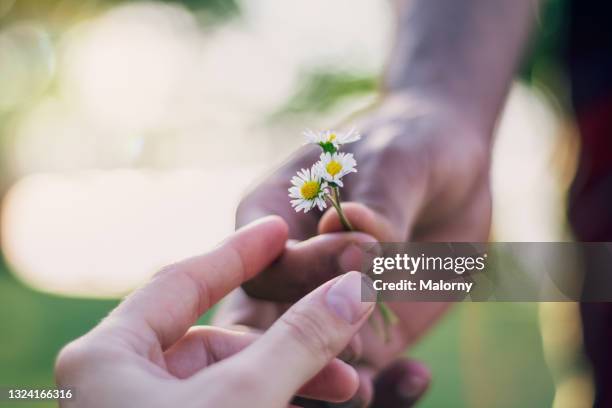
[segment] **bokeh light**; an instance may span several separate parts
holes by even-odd
[[[130,170],[75,172],[68,174],[41,174],[24,178],[11,189],[5,200],[1,224],[4,250],[8,261],[23,280],[40,290],[75,296],[102,297],[119,297],[146,281],[154,272],[167,264],[205,251],[233,230],[233,211],[242,193],[260,168],[245,167],[206,173],[193,171],[162,172]]]

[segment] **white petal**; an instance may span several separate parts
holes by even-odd
[[[342,141],[342,143],[351,143],[360,140],[361,136],[358,132],[356,132],[355,128],[350,129],[347,133],[343,134]]]

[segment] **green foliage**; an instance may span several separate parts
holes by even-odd
[[[0,15],[0,24],[5,23],[29,20],[35,20],[47,23],[55,28],[60,30],[73,23],[85,17],[90,17],[111,7],[126,3],[132,3],[151,0],[53,0],[46,1],[33,0],[19,0],[12,5],[4,15]],[[181,4],[195,12],[205,11],[210,20],[222,21],[228,18],[236,16],[240,13],[239,3],[235,0],[156,0],[162,3],[170,3]]]
[[[273,115],[273,118],[277,118],[290,115],[311,114],[323,113],[328,111],[345,99],[351,97],[365,95],[376,91],[378,84],[378,78],[374,75],[345,72],[341,72],[325,69],[315,69],[304,74],[301,83],[297,88],[296,92],[292,95],[282,108]]]
[[[418,406],[420,408],[454,407],[483,407],[510,408],[519,407],[530,408],[551,407],[554,396],[554,385],[545,361],[539,330],[538,303],[468,303],[457,304],[408,354],[412,358],[425,362],[431,370],[433,379],[430,389]]]
[[[542,6],[531,41],[519,71],[520,78],[533,86],[537,86],[547,91],[548,96],[555,105],[569,111],[571,105],[567,81],[565,77],[565,70],[563,58],[563,54],[568,34],[568,27],[570,15],[569,10],[569,0],[547,0]]]
[[[526,57],[520,71],[521,78],[531,81],[535,74],[536,66],[545,60],[559,62],[563,49],[566,38],[569,15],[569,0],[548,0],[543,4],[540,12]]]
[[[50,387],[54,386],[53,373],[54,360],[59,350],[68,342],[82,335],[99,322],[117,302],[106,300],[94,300],[70,299],[42,294],[27,288],[7,273],[0,273],[0,297],[2,304],[0,311],[0,324],[2,328],[0,354],[0,384],[15,386]],[[22,403],[19,407],[52,407],[57,405],[51,402],[39,403]]]
[[[177,3],[182,4],[191,10],[198,11],[204,10],[221,19],[231,17],[238,15],[240,10],[239,5],[236,0],[161,0],[162,2],[171,3]],[[130,1],[142,1],[140,0],[127,0]]]

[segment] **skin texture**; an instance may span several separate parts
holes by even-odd
[[[346,147],[355,154],[359,173],[347,175],[342,193],[346,215],[359,232],[343,233],[333,208],[321,215],[318,211],[296,214],[290,207],[287,196],[290,178],[298,169],[309,166],[317,159],[319,152],[316,147],[304,147],[251,191],[240,204],[236,217],[238,226],[268,214],[278,214],[288,223],[290,240],[284,253],[269,269],[233,293],[216,317],[216,324],[223,326],[243,325],[263,331],[295,300],[332,276],[360,266],[360,252],[355,243],[382,241],[482,242],[487,240],[490,227],[491,198],[489,183],[491,136],[537,11],[539,2],[533,0],[401,0],[396,2],[398,29],[379,104],[350,122],[363,134],[362,140]],[[348,352],[360,375],[360,388],[351,406],[410,407],[427,388],[431,376],[423,365],[397,357],[442,315],[449,305],[441,303],[396,303],[391,306],[400,319],[387,344],[366,324]],[[309,406],[325,406],[309,401]]]
[[[266,268],[285,249],[288,226],[278,217],[266,217],[238,231],[211,252],[169,266],[156,275],[152,281],[132,294],[93,330],[64,347],[57,360],[56,377],[58,387],[72,387],[76,399],[61,401],[61,407],[247,407],[288,407],[294,395],[339,402],[353,397],[359,383],[355,369],[334,357],[343,350],[371,313],[375,304],[360,301],[361,274],[352,272],[327,282],[295,304],[263,335],[203,326],[192,327],[198,317],[230,291]]]

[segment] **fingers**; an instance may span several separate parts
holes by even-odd
[[[287,227],[281,218],[273,216],[264,218],[241,229],[232,235],[215,249],[209,253],[182,261],[166,268],[159,273],[146,285],[127,298],[109,317],[105,323],[107,327],[116,328],[118,332],[125,331],[143,333],[134,341],[138,346],[147,348],[151,342],[158,341],[164,350],[181,337],[200,315],[225,295],[269,265],[283,250],[287,236]]]
[[[349,400],[341,401],[335,403],[329,402],[332,400],[316,399],[310,399],[296,398],[295,402],[300,404],[300,406],[308,408],[362,408],[369,407],[373,397],[373,380],[375,373],[373,369],[366,367],[355,367],[359,380],[359,385],[357,390]]]
[[[352,399],[354,407],[358,407],[360,408],[369,406],[372,400],[374,391],[373,384],[373,379],[375,375],[375,370],[369,367],[363,366],[356,368],[359,376],[359,387],[355,395]]]
[[[354,202],[343,202],[342,208],[346,216],[357,231],[361,231],[373,236],[379,241],[384,242],[394,242],[397,238],[395,228],[387,218],[363,204]],[[325,212],[320,221],[318,227],[319,234],[344,231],[339,217],[335,209],[331,208]]]
[[[336,402],[344,401],[352,397],[355,392],[355,369],[348,364],[338,359],[334,359],[328,364],[303,386],[298,390],[297,395],[311,399]]]
[[[248,295],[240,288],[235,290],[223,299],[216,308],[212,321],[213,325],[227,328],[231,328],[237,325],[250,327],[255,329],[264,330],[268,329],[277,319],[280,315],[286,311],[292,305],[288,303],[275,302],[255,299]]]
[[[296,392],[342,351],[366,320],[374,307],[374,302],[361,302],[362,276],[359,272],[350,272],[323,285],[291,307],[258,341],[233,359],[228,360],[230,364],[243,370],[250,368],[266,375],[257,383],[258,397],[265,401],[261,406],[272,406],[287,403]],[[351,367],[351,380],[346,384],[347,398],[356,391],[358,384],[357,375]]]
[[[408,408],[414,406],[422,397],[429,387],[431,376],[429,369],[418,361],[401,358],[392,363],[375,376],[374,371],[366,367],[357,368],[360,375],[360,389],[351,400],[340,404],[330,404],[312,405],[313,407],[358,408],[368,407],[373,408]]]
[[[254,359],[260,363],[273,378],[275,384],[271,388],[277,388],[289,397],[307,381],[323,368],[327,363],[344,349],[363,323],[374,307],[374,302],[361,302],[361,287],[362,275],[356,272],[350,272],[320,287],[295,305],[277,321],[255,346],[250,350]],[[358,380],[355,375],[355,387]],[[268,392],[275,392],[269,388]]]
[[[258,338],[259,334],[252,332],[229,330],[208,326],[197,326],[191,328],[184,336],[164,353],[167,369],[173,375],[181,379],[190,377],[202,369],[237,353],[252,343]]]
[[[243,285],[245,292],[254,298],[286,302],[296,301],[323,283],[334,277],[351,270],[360,270],[367,255],[363,252],[361,244],[375,242],[375,238],[369,235],[361,233],[338,233],[317,236],[302,242],[288,244],[285,250],[278,260],[261,274]]]
[[[253,331],[245,331],[229,330],[208,326],[197,326],[191,328],[184,337],[183,337],[164,353],[167,370],[177,378],[185,379],[190,377],[207,367],[234,355],[247,347],[260,337],[260,333]],[[313,378],[300,389],[298,393],[304,397],[334,401],[345,399],[350,396],[352,388],[345,386],[351,384],[354,374],[353,369],[340,360],[335,359],[328,364]]]
[[[431,375],[429,369],[421,363],[403,358],[397,360],[382,371],[377,377],[374,382],[374,397],[371,408],[407,408],[412,406],[421,398],[428,388],[431,380]]]

